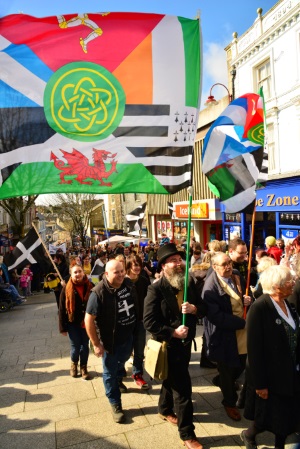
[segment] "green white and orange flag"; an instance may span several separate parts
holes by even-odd
[[[175,193],[190,184],[194,140],[197,127],[200,83],[200,34],[199,21],[179,17],[156,14],[130,13],[89,13],[37,18],[22,14],[9,15],[0,20],[0,198],[43,193],[63,192],[110,193],[130,192],[149,193]]]

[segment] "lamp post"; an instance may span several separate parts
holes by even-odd
[[[224,84],[220,83],[215,83],[210,89],[210,94],[208,97],[208,98],[205,103],[205,106],[217,105],[219,103],[214,97],[212,94],[212,89],[216,86],[218,85],[224,87],[226,90],[228,94],[228,98],[229,104],[232,100],[232,96],[229,91],[227,87]]]

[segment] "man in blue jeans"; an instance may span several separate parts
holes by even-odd
[[[92,289],[88,302],[86,310],[85,323],[87,333],[94,347],[94,352],[97,357],[102,357],[103,367],[103,379],[106,395],[112,407],[113,418],[115,422],[120,423],[124,422],[125,418],[121,402],[121,393],[120,389],[124,391],[125,387],[122,383],[122,379],[124,374],[124,365],[131,355],[133,344],[133,336],[136,325],[138,313],[138,301],[135,287],[129,278],[125,278],[125,272],[124,265],[120,262],[116,260],[111,260],[106,264],[105,273],[101,282],[97,286]]]

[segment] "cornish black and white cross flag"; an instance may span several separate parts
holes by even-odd
[[[23,240],[18,242],[15,249],[12,252],[7,259],[8,270],[25,267],[28,264],[34,264],[40,262],[44,262],[47,260],[47,256],[40,238],[36,232],[34,228],[31,228]]]

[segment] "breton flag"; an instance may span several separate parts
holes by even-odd
[[[38,18],[22,14],[13,14],[0,19],[0,198],[45,193],[69,192],[76,193],[175,193],[190,184],[194,140],[197,126],[200,84],[200,32],[199,21],[180,17],[157,14],[113,13],[74,14]]]
[[[125,216],[129,226],[129,232],[138,231],[142,229],[143,218],[144,219],[146,205],[147,203],[146,202],[141,205]]]
[[[175,219],[176,218],[175,209],[173,203],[169,202],[168,203],[168,208],[171,219]]]
[[[49,244],[49,252],[51,255],[56,253],[59,250],[63,250],[61,251],[65,254],[67,249],[66,244],[67,243],[63,243],[59,245]]]
[[[18,242],[15,249],[7,257],[7,262],[8,270],[12,270],[16,268],[20,269],[24,267],[28,264],[33,264],[49,260],[40,238],[36,232],[34,228],[31,228],[23,240]]]
[[[264,145],[264,108],[262,92],[258,95],[253,93],[246,94],[234,100],[215,121],[209,130],[204,141],[202,167],[202,171],[207,176],[210,188],[221,200],[226,212],[239,212],[255,201],[257,184],[266,181],[268,170],[267,152]]]

